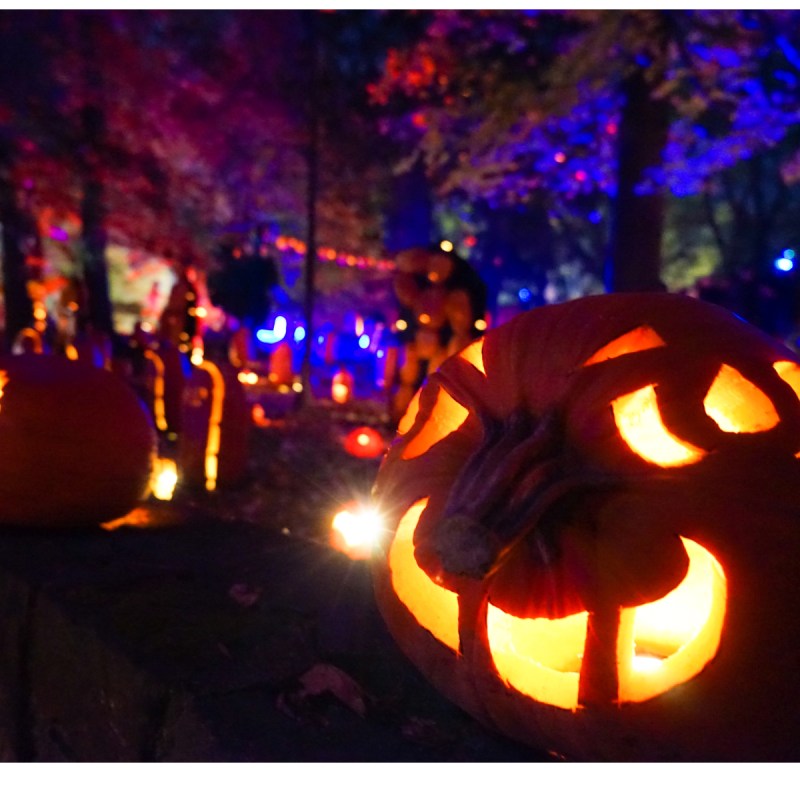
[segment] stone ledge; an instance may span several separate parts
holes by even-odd
[[[543,758],[477,726],[429,688],[396,649],[374,607],[369,569],[315,542],[298,540],[239,523],[206,519],[185,519],[159,528],[38,532],[4,529],[0,539],[0,757],[7,761],[505,761]],[[343,670],[363,692],[367,710],[362,716],[329,694],[307,698],[294,706],[285,702],[304,673],[319,663]]]

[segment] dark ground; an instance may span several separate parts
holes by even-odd
[[[379,463],[348,457],[340,442],[346,430],[369,419],[369,409],[351,416],[318,407],[292,414],[270,427],[254,429],[248,479],[239,487],[211,492],[182,490],[171,503],[151,500],[120,528],[31,533],[7,528],[0,539],[0,643],[5,656],[0,663],[0,757],[7,761],[424,762],[519,762],[552,760],[483,728],[437,694],[405,659],[388,634],[374,604],[369,566],[339,554],[326,544],[331,516],[347,499],[368,493]]]

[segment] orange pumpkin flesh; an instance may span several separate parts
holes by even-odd
[[[376,594],[385,619],[402,649],[443,693],[482,721],[532,745],[587,759],[796,759],[800,693],[792,680],[800,649],[800,634],[780,621],[798,618],[800,602],[791,567],[800,554],[800,463],[799,366],[791,353],[725,311],[685,298],[667,295],[609,295],[528,312],[444,363],[415,400],[379,473],[375,495],[395,534],[376,570]]]
[[[54,356],[31,354],[0,358],[2,389],[0,408],[0,522],[29,526],[68,526],[99,523],[125,515],[147,495],[157,439],[147,411],[131,389],[115,375],[82,361],[72,361]]]

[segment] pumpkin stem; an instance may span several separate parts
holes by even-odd
[[[441,519],[432,533],[432,545],[443,567],[450,573],[483,580],[497,566],[505,553],[525,534],[536,530],[538,549],[545,563],[556,558],[558,553],[553,526],[542,524],[542,517],[563,497],[572,491],[593,488],[612,488],[618,484],[611,478],[575,469],[564,445],[563,427],[557,412],[550,412],[537,419],[525,410],[519,410],[502,422],[481,414],[485,439],[466,463],[451,487]]]

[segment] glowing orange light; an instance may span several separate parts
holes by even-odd
[[[208,372],[212,380],[211,401],[205,455],[206,490],[211,491],[216,489],[218,466],[218,456],[221,439],[221,432],[222,412],[225,394],[225,388],[223,376],[218,367],[212,362],[202,359],[196,366]]]
[[[177,468],[174,460],[164,458],[154,458],[153,470],[150,482],[150,489],[154,497],[160,500],[170,500],[172,497],[177,484],[178,479]]]
[[[585,362],[586,366],[628,354],[665,346],[664,340],[651,328],[647,326],[640,326],[613,340],[598,350]]]
[[[372,555],[376,544],[385,528],[384,520],[377,509],[355,503],[349,503],[334,516],[331,526],[331,535],[330,540],[331,546],[355,560],[369,559]]]
[[[347,371],[343,369],[337,372],[333,377],[331,387],[331,395],[334,402],[341,404],[346,403],[350,398],[353,387],[353,376]]]
[[[6,370],[0,370],[0,400],[3,396],[4,392],[4,387],[8,384],[9,380],[8,374]]]
[[[727,598],[726,579],[721,566],[710,552],[693,540],[680,537],[690,562],[685,579],[671,592],[653,603],[621,610],[617,639],[618,689],[617,703],[642,702],[687,681],[701,672],[717,653],[722,634]],[[585,611],[558,619],[514,617],[489,603],[487,611],[487,635],[492,658],[499,676],[512,688],[540,702],[570,710],[579,709],[579,686],[587,640],[589,614]],[[413,505],[401,519],[387,557],[395,594],[421,626],[453,651],[459,651],[459,595],[435,583],[419,566],[414,555],[413,535],[428,501],[424,498]]]
[[[705,451],[689,443],[681,441],[665,427],[660,414],[654,385],[648,385],[643,388],[622,396],[612,401],[612,408],[616,425],[621,436],[633,451],[646,461],[665,467],[681,466],[697,462],[707,455]]]
[[[475,341],[460,351],[459,356],[471,364],[484,375],[486,375],[485,367],[483,357],[483,349],[484,341],[482,338]]]
[[[709,390],[704,400],[704,407],[707,415],[712,418],[723,431],[737,433],[752,433],[772,429],[779,421],[778,414],[769,398],[757,387],[731,366],[723,364]]]
[[[402,459],[407,460],[423,454],[440,441],[458,429],[467,419],[469,411],[441,387],[439,387],[436,401],[430,416],[419,432],[408,444],[402,454]]]
[[[258,380],[258,376],[255,372],[248,370],[243,370],[238,373],[237,377],[240,382],[247,385],[253,385],[257,384]]]
[[[166,431],[167,427],[164,398],[165,386],[164,376],[165,372],[163,360],[159,355],[149,349],[145,349],[144,354],[145,358],[153,363],[155,372],[153,386],[153,413],[156,426],[160,431]]]
[[[376,430],[370,427],[362,426],[350,431],[345,438],[344,443],[345,450],[352,455],[361,458],[376,458],[380,456],[385,452],[386,444],[380,433]]]
[[[429,631],[440,641],[456,652],[459,647],[458,612],[458,594],[435,584],[418,565],[414,556],[413,535],[420,517],[429,502],[426,498],[414,504],[401,519],[390,549],[388,560],[394,589],[398,597],[416,619],[419,625]]]
[[[251,412],[253,423],[260,427],[265,427],[269,426],[270,422],[262,405],[257,403],[253,405]]]

